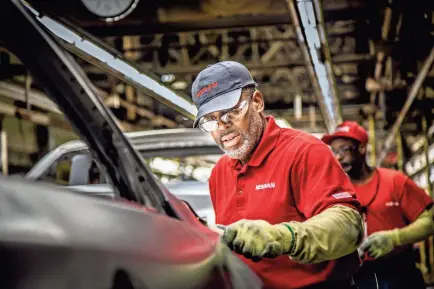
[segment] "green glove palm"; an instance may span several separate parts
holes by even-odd
[[[391,230],[387,231],[383,231],[377,232],[369,236],[362,244],[359,249],[364,252],[367,252],[369,256],[376,259],[381,257],[389,253],[397,246],[399,241],[399,237],[396,230]]]
[[[291,243],[293,243],[293,238],[290,229],[285,225],[280,224],[274,225],[262,220],[241,220],[226,227],[223,237],[223,241],[234,251],[256,262],[264,258],[274,258],[290,252]]]

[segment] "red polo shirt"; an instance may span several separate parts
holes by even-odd
[[[368,183],[361,185],[355,185],[357,197],[361,204],[366,210],[365,218],[367,234],[368,236],[379,231],[405,227],[414,221],[426,209],[433,204],[433,200],[427,195],[425,191],[417,186],[411,179],[400,172],[393,170],[383,168],[379,168],[374,171],[372,179]],[[387,258],[398,253],[405,251],[410,245],[395,248],[392,252],[382,258]],[[373,260],[366,256],[366,261]]]
[[[272,117],[267,117],[267,125],[262,138],[252,157],[246,165],[242,166],[240,162],[225,156],[220,159],[213,170],[209,183],[211,196],[216,215],[216,223],[226,225],[233,223],[241,219],[262,219],[274,224],[291,221],[304,221],[332,206],[338,204],[349,206],[358,209],[360,204],[354,197],[354,190],[351,183],[328,147],[318,139],[304,132],[292,129],[285,129],[278,127]],[[273,259],[264,259],[257,263],[240,256],[263,280],[266,288],[287,289],[299,288],[325,281],[349,279],[356,271],[359,265],[359,258],[355,252],[337,260],[315,264],[303,265],[290,260],[288,256],[283,256]]]

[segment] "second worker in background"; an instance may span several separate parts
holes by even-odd
[[[328,147],[314,136],[298,130],[279,128],[273,117],[264,115],[264,99],[246,67],[237,62],[225,61],[210,66],[200,72],[193,84],[192,96],[198,110],[194,126],[210,133],[225,154],[216,164],[209,181],[211,198],[216,215],[216,223],[227,225],[223,239],[263,280],[267,289],[324,288],[342,289],[350,288],[351,278],[358,268],[360,263],[356,250],[363,235],[363,224],[359,209],[359,202],[355,199],[353,186]]]
[[[357,197],[363,207],[366,233],[365,239],[359,250],[364,262],[355,277],[359,289],[421,289],[426,288],[420,271],[416,268],[412,250],[412,244],[421,241],[434,234],[433,200],[408,177],[398,171],[382,168],[370,168],[366,162],[368,136],[364,128],[354,122],[343,122],[336,130],[334,134],[324,136],[323,141],[331,146],[337,158],[355,186]]]

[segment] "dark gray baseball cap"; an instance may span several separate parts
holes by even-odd
[[[257,86],[250,73],[246,67],[240,63],[232,61],[224,61],[209,66],[198,74],[192,86],[192,99],[198,109],[198,113],[194,122],[193,127],[197,127],[199,119],[205,115],[213,112],[231,109],[239,102],[242,90],[242,88],[251,85]]]

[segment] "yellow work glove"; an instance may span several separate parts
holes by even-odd
[[[376,259],[381,257],[391,252],[399,243],[399,237],[398,232],[395,228],[395,230],[381,231],[375,233],[369,236],[362,244],[358,251],[367,252],[369,256]]]
[[[256,262],[261,260],[263,258],[274,258],[284,254],[289,254],[295,245],[294,232],[290,226],[281,224],[273,225],[263,220],[241,220],[226,227],[223,237],[223,241],[228,245],[230,249]]]

